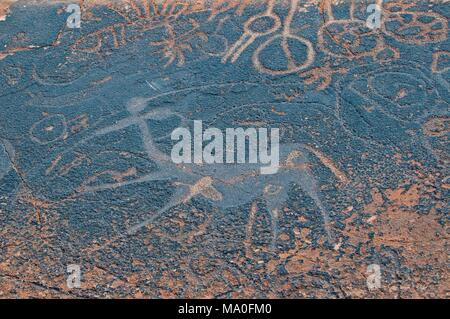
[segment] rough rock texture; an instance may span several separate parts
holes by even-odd
[[[448,35],[449,2],[443,1],[384,1],[382,26],[374,30],[366,28],[367,6],[375,1],[249,1],[245,0],[173,1],[130,0],[126,1],[81,1],[81,29],[67,28],[67,1],[2,1],[0,8],[0,78],[0,297],[85,297],[310,298],[445,298],[449,288],[448,270],[450,46]],[[169,133],[178,126],[191,126],[193,120],[201,120],[209,127],[279,127],[281,131],[282,166],[278,174],[261,176],[251,169],[235,170],[226,165],[176,166],[165,158],[173,144]],[[79,264],[82,272],[81,288],[69,289],[66,284],[68,264]],[[381,288],[369,289],[366,283],[370,264],[381,266]]]

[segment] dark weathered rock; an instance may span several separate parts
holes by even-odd
[[[449,74],[448,6],[438,1],[384,1],[380,28],[367,28],[369,1],[272,1],[168,1],[132,0],[119,2],[85,1],[81,11],[81,28],[67,28],[67,4],[22,1],[12,4],[0,27],[0,297],[207,297],[426,298],[445,298],[448,288],[447,247],[448,242]],[[205,126],[220,128],[280,127],[281,167],[276,175],[260,175],[255,167],[243,166],[236,169],[226,165],[176,165],[166,158],[172,148],[171,131],[180,126],[192,127],[193,120],[202,120]],[[67,266],[80,265],[81,288],[67,287]],[[380,285],[372,289],[370,281],[378,266],[381,272]],[[0,6],[0,17],[7,10],[6,2]]]

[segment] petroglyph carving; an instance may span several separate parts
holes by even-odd
[[[434,12],[421,12],[414,9],[417,4],[400,1],[396,1],[394,2],[388,2],[384,4],[383,17],[384,21],[383,28],[383,32],[401,42],[421,45],[422,44],[440,42],[448,38],[448,20],[443,16]]]
[[[450,131],[450,116],[433,116],[424,123],[422,127],[423,137],[421,137],[421,141],[425,148],[437,159],[441,161],[448,166],[450,159],[450,151],[449,153],[450,145],[449,139]]]
[[[5,79],[6,84],[7,84],[11,86],[17,86],[18,84],[21,80],[23,76],[24,72],[24,70],[19,66],[12,65],[8,65],[2,69],[0,73]]]
[[[188,124],[187,119],[181,115],[168,109],[161,108],[143,112],[156,97],[151,98],[137,98],[129,101],[127,108],[131,116],[119,121],[114,125],[97,130],[92,135],[81,140],[77,145],[82,145],[93,139],[134,126],[139,128],[145,151],[149,159],[155,162],[158,168],[154,172],[135,178],[136,172],[133,168],[127,172],[107,171],[100,173],[111,175],[115,181],[111,183],[101,184],[96,183],[100,175],[91,176],[77,191],[78,196],[89,193],[129,186],[136,184],[163,180],[170,181],[176,190],[168,202],[157,211],[150,212],[150,217],[129,228],[129,233],[134,234],[140,229],[152,223],[160,216],[179,205],[187,203],[196,196],[200,195],[212,201],[214,205],[223,208],[233,207],[241,205],[261,197],[265,199],[272,217],[272,224],[273,238],[278,237],[278,217],[283,204],[287,199],[287,193],[293,183],[299,185],[302,189],[314,202],[323,219],[328,241],[332,242],[333,238],[326,206],[321,198],[318,183],[310,168],[309,153],[318,158],[321,163],[332,171],[344,185],[348,183],[348,178],[335,165],[316,149],[307,145],[297,144],[286,144],[281,146],[282,161],[279,173],[273,176],[264,176],[260,174],[258,165],[247,164],[227,166],[217,165],[175,164],[171,161],[169,156],[159,149],[157,142],[167,136],[157,138],[153,136],[149,129],[147,120],[164,119],[175,116],[179,118],[181,123]],[[167,92],[159,95],[173,94],[177,92]],[[272,245],[274,249],[275,238]]]
[[[210,56],[220,57],[224,55],[224,52],[228,51],[228,40],[221,32],[225,21],[230,17],[228,15],[220,20],[214,32],[214,33],[207,35],[202,32],[199,36],[202,42],[198,45],[201,51]]]
[[[7,175],[12,168],[12,162],[14,162],[15,158],[15,152],[13,147],[10,142],[6,140],[0,139],[0,182],[3,178],[3,177]]]
[[[281,34],[274,35],[258,47],[255,51],[252,58],[253,63],[257,69],[261,72],[274,75],[281,75],[294,73],[306,69],[314,62],[315,56],[314,48],[311,42],[306,38],[296,35],[291,32],[291,26],[294,16],[297,11],[299,2],[298,0],[292,0],[289,12],[284,22],[284,26]],[[283,52],[286,57],[288,63],[285,69],[273,69],[264,65],[261,60],[261,54],[265,49],[274,45],[274,42],[279,40]],[[295,41],[303,45],[306,49],[306,56],[304,61],[300,63],[296,61],[292,52],[289,46],[290,46],[289,42],[292,42]]]
[[[136,38],[141,38],[143,32],[157,29],[165,26],[169,31],[172,30],[171,26],[185,11],[187,7],[187,3],[181,3],[178,1],[164,1],[161,5],[152,0],[144,0],[140,1],[134,0],[128,0],[124,3],[114,3],[108,4],[108,8],[122,17],[125,22],[115,23],[109,26],[105,27],[81,37],[71,46],[73,50],[89,53],[98,53],[107,43],[110,48],[116,49],[126,45],[127,41],[132,41]]]
[[[201,1],[203,6],[211,10],[211,14],[209,20],[213,19],[220,14],[235,9],[234,12],[239,15],[242,15],[246,8],[250,6],[256,6],[264,4],[264,1],[255,2],[251,0],[214,0],[209,4],[205,4],[205,1]]]
[[[433,53],[432,70],[433,73],[442,73],[447,72],[450,68],[450,52],[446,51],[438,51]]]
[[[66,2],[32,1],[41,5],[13,6],[0,39],[4,46],[0,54],[0,248],[2,255],[0,289],[3,296],[26,297],[181,297],[185,298],[372,297],[405,298],[446,296],[446,253],[446,193],[449,189],[449,75],[447,26],[439,24],[449,15],[444,1],[385,0],[383,28],[365,29],[367,4],[380,3],[374,0],[284,1],[268,0],[137,0],[111,1],[81,0],[82,30],[66,30]],[[179,127],[192,128],[194,120],[201,120],[205,128],[280,128],[280,168],[276,175],[260,175],[261,164],[225,165],[174,164],[170,158],[170,132]],[[83,265],[83,290],[71,291],[59,289],[67,264]],[[382,265],[383,289],[367,290],[365,278],[366,264]]]
[[[290,3],[290,9],[288,14],[284,21],[282,32],[274,35],[257,47],[252,57],[252,61],[256,69],[261,72],[275,75],[279,75],[295,73],[310,66],[314,60],[315,54],[312,43],[308,40],[291,32],[291,24],[294,16],[297,11],[299,2],[298,0],[292,0]],[[270,0],[267,5],[266,12],[251,17],[244,23],[244,32],[240,39],[233,44],[222,58],[223,64],[229,60],[233,63],[237,61],[241,54],[258,38],[273,34],[281,28],[282,24],[280,17],[272,11],[276,2],[275,0]],[[265,66],[261,60],[261,55],[264,50],[269,47],[272,49],[276,41],[280,41],[283,54],[286,56],[287,62],[285,69],[273,69]],[[306,48],[305,61],[300,63],[296,61],[289,47],[289,41],[295,41],[300,43]]]
[[[415,121],[428,111],[423,107],[426,105],[435,105],[434,101],[439,98],[439,94],[433,86],[431,81],[422,70],[411,66],[392,65],[387,68],[378,68],[364,73],[364,77],[357,77],[347,84],[348,88],[366,101],[370,101],[374,107],[386,116],[400,122],[407,121]]]
[[[64,138],[67,136],[67,124],[64,115],[57,114],[45,118],[40,120],[33,125],[30,130],[30,136],[33,141],[40,144],[48,144]]]
[[[386,68],[381,68],[374,65],[361,68],[362,73],[349,79],[340,90],[341,97],[336,110],[344,129],[348,130],[350,134],[358,136],[366,143],[372,144],[385,143],[404,146],[404,140],[397,138],[406,134],[401,127],[411,125],[417,126],[421,125],[429,112],[438,114],[445,111],[448,106],[442,99],[445,94],[444,87],[437,85],[423,68],[415,64],[401,65],[390,65]],[[445,149],[446,123],[445,117],[432,117],[423,128],[423,135],[414,132],[410,133],[415,141],[419,141],[426,151],[437,159],[445,158],[444,152],[440,150]],[[383,119],[383,129],[381,134],[380,119]],[[437,140],[440,134],[443,134],[442,140]],[[390,127],[396,127],[396,129],[386,130]]]
[[[265,36],[277,31],[281,25],[281,21],[277,14],[273,14],[273,9],[275,4],[275,0],[270,0],[268,4],[265,12],[251,17],[252,18],[248,19],[244,25],[244,32],[240,39],[232,45],[223,57],[222,60],[223,63],[227,62],[229,58],[233,64],[250,44],[251,44],[259,37]],[[264,30],[258,30],[258,27]]]
[[[356,18],[355,14],[356,4],[355,0],[351,1],[349,19],[335,19],[331,0],[323,0],[323,10],[325,10],[325,18],[326,22],[321,26],[318,32],[318,47],[328,55],[338,58],[343,58],[351,60],[369,56],[378,59],[380,53],[386,50],[390,50],[394,58],[399,58],[399,50],[386,45],[382,35],[376,30],[372,30],[366,26],[366,21]],[[377,1],[377,5],[381,5],[381,1]]]
[[[424,124],[423,130],[425,135],[433,137],[442,137],[450,133],[450,117],[434,117],[430,119]]]
[[[126,44],[125,23],[117,23],[94,32],[87,35],[78,39],[72,46],[72,50],[79,51],[89,53],[94,53],[99,52],[103,45],[104,45],[105,41],[109,41],[109,43],[112,43],[112,47],[116,49]]]
[[[163,54],[168,60],[164,67],[166,67],[172,64],[177,59],[177,66],[182,66],[185,62],[185,58],[184,51],[192,52],[193,48],[189,41],[196,37],[201,38],[207,41],[207,37],[205,33],[198,32],[199,24],[194,20],[190,18],[189,22],[192,26],[192,28],[180,35],[176,35],[174,28],[168,24],[166,27],[168,34],[167,39],[160,41],[156,41],[150,42],[151,45],[156,46],[163,46],[162,50]]]
[[[326,62],[324,66],[311,69],[299,74],[306,79],[304,80],[306,84],[311,85],[317,83],[316,91],[320,91],[326,89],[332,82],[333,74],[343,74],[349,71],[344,67],[332,68],[330,62]]]

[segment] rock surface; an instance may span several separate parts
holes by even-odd
[[[80,1],[81,28],[68,28],[68,1],[5,1],[0,9],[0,81],[0,298],[26,297],[265,298],[445,298],[449,288],[448,274],[449,122],[450,43],[448,39],[449,4],[444,1],[383,1],[381,25],[374,29],[367,28],[367,7],[375,1],[250,1],[246,0],[174,1],[129,0],[125,1]],[[185,168],[166,161],[162,154],[170,154],[172,129],[184,125],[191,126],[193,120],[202,120],[205,126],[221,128],[278,127],[283,156],[279,174],[261,176],[248,169],[230,171],[223,165]],[[67,266],[75,264],[81,267],[81,288],[67,287]],[[374,265],[380,269],[380,286],[371,287]]]

